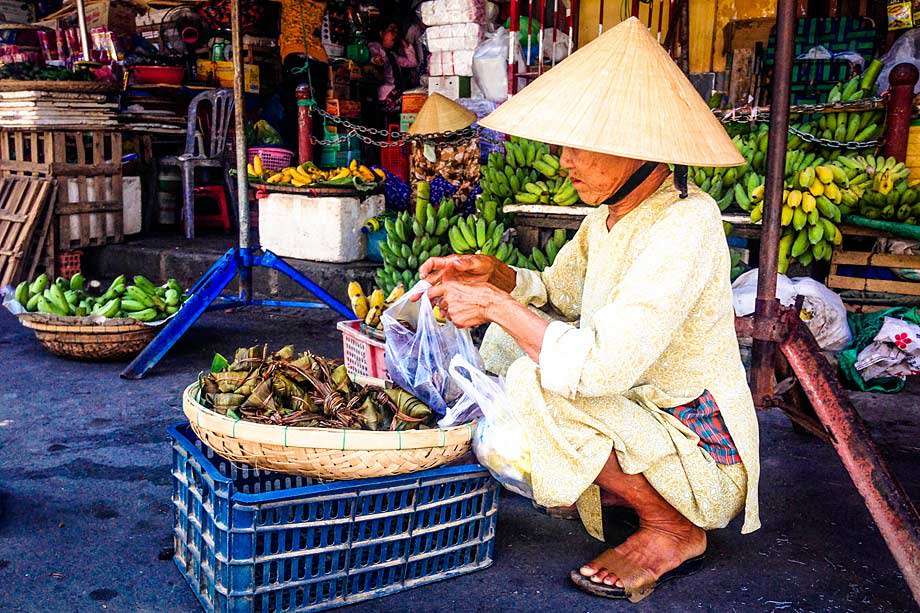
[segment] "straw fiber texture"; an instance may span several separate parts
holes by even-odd
[[[434,92],[426,101],[413,123],[409,128],[409,133],[414,135],[435,134],[462,130],[472,125],[476,120],[476,115],[459,104],[440,94]]]
[[[103,324],[90,317],[65,317],[36,313],[18,315],[23,326],[33,330],[36,337],[46,349],[57,355],[82,360],[92,361],[111,360],[130,357],[140,352],[153,338],[161,327],[147,325],[128,319],[108,319]]]
[[[395,432],[379,432],[325,428],[284,427],[232,419],[205,408],[195,400],[198,390],[198,383],[188,386],[183,395],[183,409],[196,435],[215,452],[229,460],[260,468],[308,477],[332,480],[344,480],[399,475],[430,469],[456,461],[471,451],[473,424],[453,428]]]
[[[735,166],[744,164],[744,160],[719,122],[686,77],[644,25],[637,18],[630,18],[611,29],[555,66],[479,122],[482,127],[548,143],[642,160],[696,166]]]

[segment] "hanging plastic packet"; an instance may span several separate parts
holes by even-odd
[[[397,385],[410,392],[427,404],[436,413],[441,415],[461,397],[462,391],[449,375],[448,368],[452,358],[459,355],[471,363],[482,367],[482,361],[468,330],[458,328],[448,321],[442,324],[436,320],[427,292],[431,285],[422,280],[382,314],[382,319],[386,340],[385,360],[388,374]],[[418,300],[414,302],[409,298],[421,294]]]
[[[480,367],[469,363],[460,355],[451,360],[449,369],[451,378],[463,390],[463,396],[457,405],[466,404],[477,405],[481,413],[473,440],[473,449],[478,461],[505,487],[511,491],[533,499],[531,475],[531,455],[530,446],[526,433],[515,416],[512,405],[500,382],[485,374]]]

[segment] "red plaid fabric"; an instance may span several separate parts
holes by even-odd
[[[693,402],[678,407],[663,409],[674,416],[700,437],[699,443],[713,458],[719,464],[735,464],[740,463],[741,459],[712,394],[707,390]]]

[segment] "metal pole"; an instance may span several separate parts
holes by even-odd
[[[857,489],[903,575],[916,601],[920,604],[920,518],[908,495],[893,475],[874,443],[868,429],[837,380],[836,373],[824,357],[811,334],[800,320],[796,311],[791,310],[784,315],[790,333],[780,346],[822,424],[829,434],[836,451]]]
[[[779,305],[775,297],[779,242],[781,233],[781,215],[785,160],[789,114],[789,101],[795,27],[795,0],[777,0],[777,45],[773,78],[765,191],[765,203],[761,236],[757,293],[755,308],[755,323],[775,319],[779,312]],[[775,345],[771,340],[754,338],[752,350],[752,387],[755,405],[762,408],[766,400],[774,395],[773,383],[775,352]]]
[[[93,59],[90,53],[89,36],[86,19],[84,0],[76,0],[76,5],[78,20],[79,33],[83,57],[83,61],[92,63]]]
[[[232,57],[234,84],[234,120],[238,202],[239,238],[239,246],[244,262],[240,267],[239,294],[242,299],[249,300],[252,296],[251,262],[248,257],[250,249],[250,213],[247,168],[247,148],[245,134],[245,106],[243,66],[244,57],[242,39],[241,0],[231,0],[231,44],[234,51]]]

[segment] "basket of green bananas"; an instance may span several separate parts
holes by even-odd
[[[130,284],[124,274],[115,279],[104,293],[96,295],[87,290],[84,276],[78,273],[70,278],[59,277],[53,281],[44,273],[31,282],[22,282],[17,286],[10,302],[19,306],[14,309],[23,326],[33,330],[38,340],[51,352],[66,357],[85,360],[104,360],[130,357],[141,351],[157,333],[164,322],[179,310],[187,297],[174,279],[158,287],[141,275],[135,276]]]

